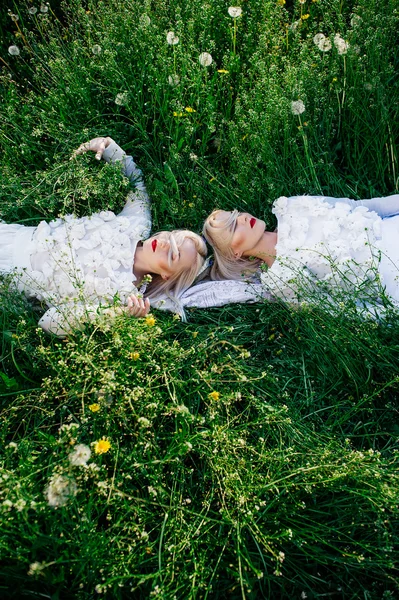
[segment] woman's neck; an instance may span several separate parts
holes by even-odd
[[[243,253],[243,256],[247,257],[251,256],[259,259],[266,263],[270,268],[273,263],[276,255],[277,231],[271,232],[265,231],[262,237],[255,247],[250,250]]]
[[[139,286],[144,277],[144,276],[148,274],[148,270],[143,263],[143,259],[142,255],[143,251],[142,245],[137,245],[134,257],[134,262],[132,271],[136,279],[135,286]]]

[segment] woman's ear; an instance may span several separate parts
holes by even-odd
[[[161,274],[161,278],[165,281],[168,281],[169,280],[169,276],[168,276],[165,274]]]
[[[237,259],[237,260],[242,257],[242,251],[235,251],[234,254],[235,259]]]

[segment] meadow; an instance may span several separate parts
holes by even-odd
[[[170,313],[154,311],[152,320],[121,318],[79,330],[64,341],[46,335],[36,324],[45,307],[16,293],[7,277],[0,280],[1,355],[0,362],[0,593],[2,598],[217,599],[385,599],[398,597],[399,531],[398,405],[399,391],[399,315],[389,305],[381,321],[359,317],[354,297],[327,306],[314,302],[297,311],[278,301],[189,311],[187,323]],[[20,0],[0,14],[0,219],[32,225],[67,213],[82,215],[122,208],[129,185],[118,168],[85,155],[70,161],[73,150],[92,137],[108,134],[133,156],[143,171],[152,202],[153,230],[187,227],[199,232],[205,216],[214,208],[242,209],[264,218],[270,228],[275,226],[272,204],[280,195],[315,194],[362,199],[399,192],[398,142],[399,138],[399,4],[394,0],[243,0],[234,8],[221,0]]]

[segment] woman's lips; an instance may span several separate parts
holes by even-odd
[[[151,244],[152,246],[153,252],[157,251],[156,250],[157,245],[157,241],[158,240],[154,239]]]
[[[253,228],[256,222],[256,219],[255,218],[251,218],[250,220],[250,224],[251,228]]]

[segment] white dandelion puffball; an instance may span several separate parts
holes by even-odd
[[[212,55],[207,52],[204,52],[199,55],[199,61],[201,65],[202,66],[206,67],[210,65],[213,61]]]
[[[68,501],[69,497],[76,495],[77,491],[77,487],[75,481],[67,478],[61,475],[54,475],[51,479],[48,487],[46,491],[47,500],[49,505],[55,507],[64,506]]]
[[[242,11],[241,7],[229,7],[228,10],[228,14],[233,18],[237,18],[241,16],[242,15]]]
[[[171,75],[169,75],[168,78],[169,85],[173,86],[177,86],[180,82],[180,78],[179,75],[175,74]]]
[[[8,53],[13,56],[18,56],[20,55],[20,51],[18,47],[19,46],[14,45],[10,45],[8,49]]]
[[[102,50],[100,45],[97,44],[92,47],[92,52],[94,55],[98,55],[100,54]]]
[[[172,31],[171,31],[166,34],[167,43],[170,45],[177,45],[179,42],[179,37],[175,35],[176,34]]]
[[[301,115],[305,110],[305,106],[303,102],[304,101],[298,100],[297,101],[293,101],[291,104],[291,109],[293,114],[297,116]]]
[[[115,104],[119,105],[117,106],[122,106],[127,104],[128,100],[128,96],[127,92],[122,92],[124,93],[118,93],[115,99]]]
[[[151,20],[149,16],[145,14],[142,14],[140,18],[140,22],[142,26],[149,26],[151,22]]]
[[[42,4],[40,7],[40,12],[45,13],[49,12],[48,11],[48,5],[46,4]]]
[[[88,461],[91,456],[91,451],[88,445],[83,444],[79,444],[74,447],[73,451],[69,455],[69,460],[72,466],[86,466]]]
[[[326,52],[330,50],[332,46],[330,39],[325,36],[324,34],[320,33],[319,33],[314,36],[313,41],[320,51]]]
[[[35,7],[31,7],[28,9],[28,13],[31,15],[35,15],[37,13],[38,9]]]
[[[334,37],[334,44],[337,48],[338,54],[343,55],[347,53],[349,46],[349,44],[339,35],[341,34],[336,34]]]

